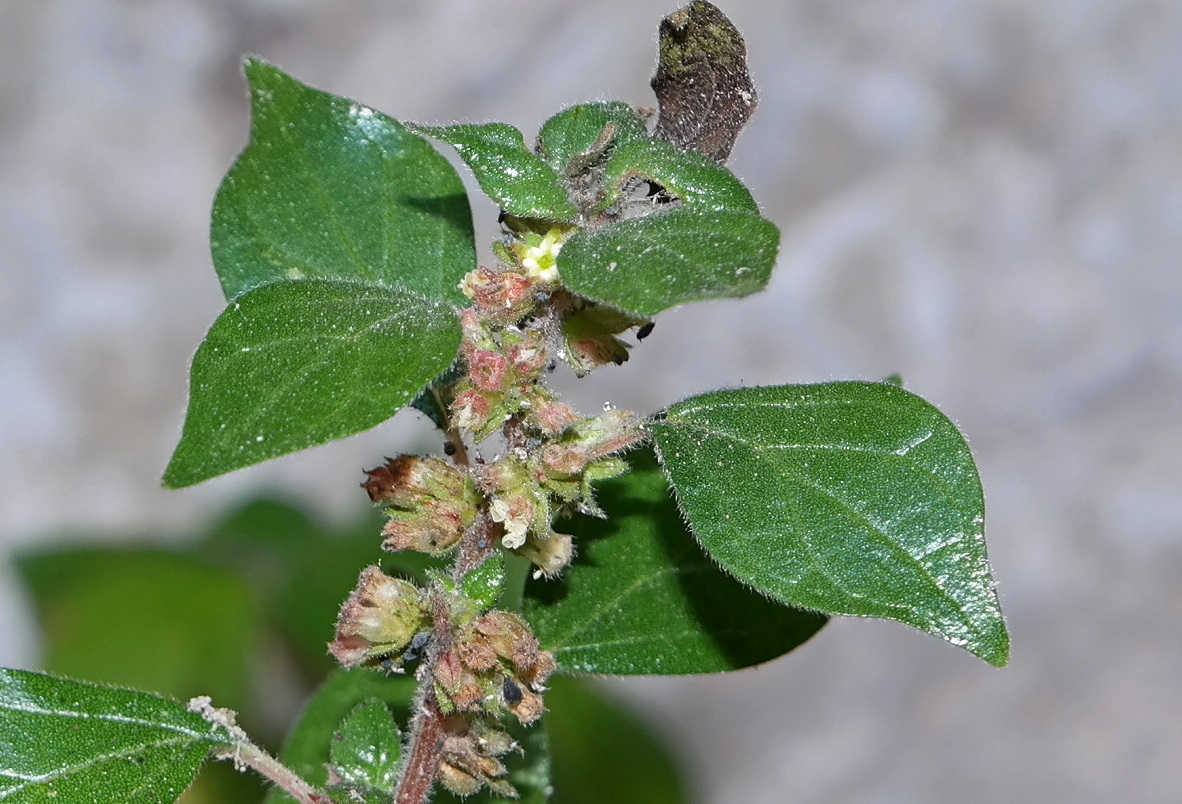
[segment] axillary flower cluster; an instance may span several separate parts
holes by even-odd
[[[643,438],[638,418],[629,413],[611,410],[586,418],[556,397],[544,379],[561,359],[581,375],[603,364],[624,362],[628,347],[616,336],[647,323],[576,297],[562,287],[555,262],[568,228],[505,216],[505,238],[493,247],[500,264],[471,271],[459,286],[473,304],[460,313],[463,338],[453,380],[437,384],[433,417],[447,431],[446,459],[434,456],[401,455],[366,473],[365,490],[390,518],[382,531],[382,548],[389,551],[412,550],[452,559],[451,571],[431,573],[423,586],[385,575],[376,565],[363,570],[357,587],[342,606],[330,651],[344,667],[370,665],[401,673],[413,664],[420,686],[410,743],[422,751],[417,738],[433,728],[435,780],[462,796],[486,787],[500,795],[513,794],[501,756],[517,748],[502,724],[508,712],[527,725],[542,716],[544,683],[556,666],[519,614],[494,608],[505,583],[503,550],[531,561],[534,578],[554,576],[570,563],[576,551],[571,536],[554,530],[551,523],[566,513],[602,515],[593,499],[592,482],[624,473],[627,465],[616,454]],[[481,458],[481,443],[499,433],[496,458]]]

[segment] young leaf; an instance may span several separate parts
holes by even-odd
[[[755,109],[758,98],[747,68],[745,44],[739,31],[717,7],[702,0],[695,1],[662,19],[659,31],[659,62],[651,84],[658,98],[659,118],[654,136],[671,142],[680,147],[698,150],[719,163],[725,162],[740,132]]]
[[[777,604],[747,588],[723,572],[704,554],[685,528],[651,449],[629,453],[630,473],[598,484],[596,496],[608,519],[578,517],[562,527],[573,533],[578,551],[575,561],[558,581],[532,580],[527,584],[524,614],[545,649],[554,651],[561,670],[613,674],[674,674],[720,672],[762,663],[790,651],[810,638],[826,622],[823,616]]]
[[[556,173],[570,177],[589,167],[582,158],[594,159],[597,147],[610,144],[601,141],[607,125],[614,125],[610,145],[617,148],[636,139],[648,139],[648,134],[644,121],[631,106],[620,102],[582,104],[570,107],[551,117],[543,124],[538,137],[539,154]]]
[[[437,301],[465,302],[456,285],[476,264],[471,214],[463,184],[450,163],[427,142],[387,116],[349,100],[308,87],[266,63],[252,58],[246,65],[252,104],[251,140],[224,179],[214,202],[211,235],[213,260],[228,300],[258,285],[284,279],[327,278],[402,286]]]
[[[563,282],[576,293],[614,306],[642,319],[684,302],[710,298],[741,297],[762,289],[770,277],[779,243],[779,232],[775,225],[755,214],[728,211],[722,212],[705,211],[682,205],[671,210],[573,234],[564,244],[556,262]]]
[[[733,173],[697,151],[681,149],[663,140],[650,138],[626,143],[617,148],[608,162],[605,171],[605,184],[609,186],[608,195],[600,205],[603,209],[616,201],[621,191],[637,178],[650,179],[689,206],[704,210],[746,212],[758,215],[759,209],[749,191]]]
[[[330,766],[339,783],[329,782],[332,788],[342,787],[359,793],[372,802],[388,802],[397,784],[401,751],[399,731],[386,704],[379,699],[369,698],[358,704],[343,721],[329,748]]]
[[[692,529],[714,559],[739,580],[784,602],[825,612],[896,619],[943,638],[1000,667],[1008,662],[1009,640],[992,583],[983,536],[983,498],[976,468],[966,443],[952,422],[924,400],[891,384],[840,382],[815,385],[736,389],[700,395],[678,403],[651,427],[661,458]]]
[[[526,148],[521,131],[509,125],[498,122],[478,125],[466,124],[439,127],[417,126],[417,130],[451,145],[472,170],[482,190],[506,212],[515,216],[560,221],[573,220],[579,212],[568,199],[564,188],[555,172],[538,156]]]
[[[208,723],[181,704],[146,693],[89,684],[26,671],[0,669],[0,799],[17,804],[54,801],[63,804],[126,804],[130,802],[172,802],[180,796],[192,780],[212,746],[224,744]]]
[[[189,406],[180,442],[165,473],[163,483],[170,488],[183,487],[264,460],[363,431],[391,417],[454,360],[461,337],[457,316],[450,307],[401,289],[325,280],[275,282],[255,289],[234,300],[213,325],[193,359]]]

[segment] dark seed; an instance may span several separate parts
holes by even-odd
[[[518,705],[523,699],[523,694],[521,688],[509,677],[503,678],[503,696],[506,702],[510,707]]]

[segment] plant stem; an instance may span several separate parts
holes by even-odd
[[[425,804],[428,800],[442,756],[443,736],[443,715],[439,708],[432,691],[427,691],[418,709],[411,730],[412,737],[407,758],[393,800],[394,804]],[[420,689],[429,689],[429,680],[425,678]]]
[[[215,758],[232,760],[237,769],[249,768],[280,788],[302,804],[334,804],[334,800],[327,794],[318,790],[265,751],[253,743],[248,736],[237,724],[234,710],[214,707],[210,698],[205,695],[191,699],[188,703],[188,709],[201,715],[206,721],[225,729],[234,744],[216,749],[214,753]]]
[[[443,754],[443,715],[435,695],[434,684],[434,670],[441,654],[451,650],[453,641],[451,614],[446,601],[436,596],[432,609],[434,638],[417,673],[419,688],[413,708],[415,713],[411,726],[407,753],[392,804],[427,804]]]

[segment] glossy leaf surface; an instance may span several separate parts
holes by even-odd
[[[924,400],[891,384],[842,382],[816,385],[736,389],[696,396],[675,405],[651,427],[662,461],[692,529],[714,559],[737,579],[782,601],[829,613],[878,617],[902,621],[962,647],[998,666],[1008,662],[1009,641],[992,583],[983,535],[983,497],[975,465],[961,434],[949,420]]]
[[[634,140],[649,137],[644,122],[632,107],[620,102],[582,104],[570,107],[551,117],[543,124],[538,137],[541,157],[559,174],[568,175],[578,172],[587,165],[576,157],[590,154],[601,140],[605,127],[612,123],[615,127],[612,143],[615,148]]]
[[[788,652],[810,638],[826,621],[823,616],[778,604],[749,589],[719,569],[703,552],[685,527],[670,494],[668,484],[649,448],[628,454],[631,472],[597,485],[596,498],[608,517],[604,520],[581,516],[557,525],[575,536],[576,560],[558,580],[531,580],[527,586],[524,613],[545,649],[553,651],[562,671],[627,675],[705,673],[732,670],[764,662]]]
[[[399,731],[386,704],[379,699],[371,698],[360,702],[342,722],[329,747],[330,761],[332,769],[341,782],[340,786],[363,795],[368,801],[388,803],[397,784],[401,751]]]
[[[99,686],[21,670],[0,670],[0,800],[17,804],[52,802],[56,804],[126,804],[130,802],[172,802],[186,789],[212,747],[223,743],[204,720],[181,704],[146,693]]]
[[[264,460],[363,431],[389,418],[454,361],[460,338],[458,319],[451,307],[400,289],[321,280],[277,282],[251,290],[231,303],[214,324],[195,355],[191,368],[190,401],[181,440],[164,476],[165,487],[183,487]]]
[[[565,242],[557,260],[563,282],[575,292],[645,318],[682,303],[709,298],[741,297],[762,289],[769,279],[779,244],[779,232],[774,224],[752,213],[703,211],[685,205],[672,210],[576,233]]]
[[[251,140],[223,181],[214,203],[211,234],[213,259],[227,299],[259,285],[284,279],[325,278],[402,286],[435,300],[464,303],[456,284],[476,263],[471,214],[462,182],[449,162],[426,142],[393,119],[360,104],[306,86],[265,62],[253,59],[245,64],[252,100]]]
[[[650,138],[626,143],[617,148],[608,162],[605,171],[605,181],[610,187],[604,206],[610,205],[630,181],[639,178],[654,181],[685,204],[702,210],[746,212],[758,215],[759,209],[750,192],[735,175],[700,152],[683,150],[666,141]]]
[[[509,125],[500,123],[464,124],[440,127],[421,127],[417,129],[452,146],[471,169],[482,190],[503,209],[510,214],[522,217],[555,220],[572,220],[579,212],[571,203],[556,173],[538,156],[526,148],[521,131]]]

